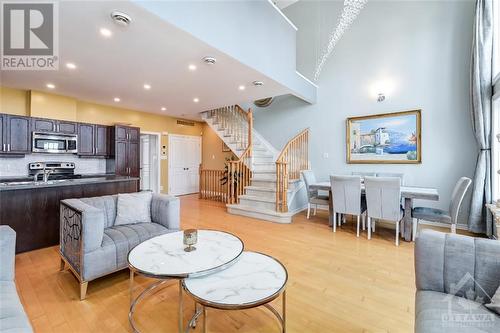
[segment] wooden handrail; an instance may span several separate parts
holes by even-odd
[[[223,183],[222,180],[224,176],[224,170],[216,170],[204,169],[200,166],[199,173],[200,171],[199,188],[199,198],[222,202],[226,203],[228,200],[227,193],[228,193],[227,189],[228,183]]]
[[[276,210],[279,212],[287,212],[288,210],[287,196],[288,184],[290,180],[300,179],[300,172],[303,170],[309,169],[308,143],[309,135],[309,129],[307,128],[302,131],[291,139],[283,148],[276,161]]]

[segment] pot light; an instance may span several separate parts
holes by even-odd
[[[254,86],[262,86],[265,84],[261,81],[254,81],[252,82]]]
[[[66,67],[69,69],[75,69],[78,67],[73,63],[66,63]]]
[[[245,86],[243,85],[239,85],[238,89],[241,91],[245,90]]]
[[[166,107],[161,107],[161,111],[166,111]]]
[[[193,101],[194,103],[198,103],[199,102],[199,98],[194,98]]]
[[[114,100],[114,102],[119,102],[122,100],[118,97],[116,97],[112,100]]]
[[[191,71],[195,71],[197,69],[196,65],[192,64],[191,63],[188,67],[189,70]]]
[[[151,89],[151,85],[149,84],[144,84],[143,86],[145,90],[150,90]]]
[[[55,85],[51,83],[47,83],[46,86],[47,88],[51,89],[55,89]]]
[[[202,59],[206,64],[211,65],[215,64],[217,60],[216,59],[215,57],[207,56]]]
[[[111,30],[110,30],[106,28],[100,28],[100,32],[102,36],[107,37],[111,37],[112,35],[112,34]]]

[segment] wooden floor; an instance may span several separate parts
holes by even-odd
[[[380,227],[369,242],[364,232],[360,238],[356,238],[354,224],[349,222],[333,233],[328,225],[325,211],[307,221],[303,212],[295,217],[292,224],[282,225],[227,214],[222,204],[201,200],[193,195],[181,198],[181,227],[220,229],[234,233],[244,241],[246,250],[260,251],[272,255],[283,262],[289,273],[287,293],[287,332],[413,332],[414,310],[414,292],[413,243],[402,242],[398,248],[394,244],[394,231]],[[78,301],[78,282],[69,271],[59,272],[58,248],[54,247],[21,254],[16,257],[16,278],[22,301],[36,332],[129,332],[128,314],[129,300],[128,269],[90,283],[86,301]],[[172,281],[164,288],[138,306],[135,318],[142,332],[176,332],[178,290],[176,281]],[[241,311],[228,311],[208,310],[208,332],[279,332],[279,326],[275,318],[263,308]],[[191,314],[193,303],[185,296],[185,310]],[[153,280],[138,277],[137,282],[145,285]],[[275,303],[279,309],[280,303],[278,299]]]

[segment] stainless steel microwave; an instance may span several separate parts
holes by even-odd
[[[77,135],[73,134],[67,134],[44,132],[32,132],[32,152],[43,153],[64,153],[68,154],[77,153]]]

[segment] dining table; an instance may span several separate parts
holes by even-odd
[[[403,239],[408,242],[412,241],[412,217],[413,201],[416,199],[434,201],[439,201],[439,194],[437,189],[424,187],[410,186],[401,186],[401,196],[404,200],[404,213]],[[333,225],[333,205],[331,187],[331,183],[327,181],[325,182],[318,182],[309,185],[309,190],[329,191],[329,221],[330,225]],[[364,194],[365,188],[362,182],[361,187],[362,194]]]

